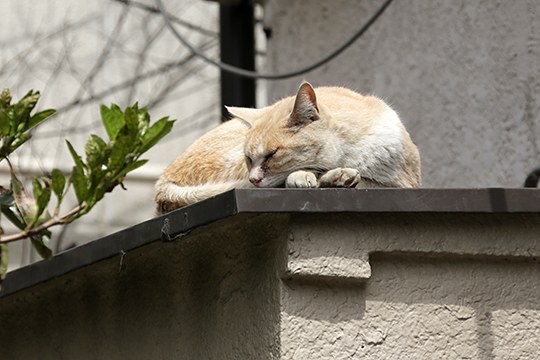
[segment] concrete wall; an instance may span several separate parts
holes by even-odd
[[[283,359],[534,359],[538,357],[537,345],[540,338],[540,307],[536,300],[540,292],[540,264],[535,260],[540,251],[533,218],[519,216],[449,215],[386,215],[326,217],[301,216],[294,221],[294,231],[289,245],[288,272],[290,276],[282,291],[281,347]]]
[[[393,2],[376,24],[358,41],[331,63],[309,74],[289,80],[269,83],[269,98],[271,102],[295,91],[302,77],[317,85],[343,85],[365,93],[372,93],[388,101],[397,110],[420,149],[423,161],[423,178],[426,187],[521,186],[528,172],[540,164],[539,140],[540,132],[540,26],[538,21],[540,2],[533,0],[503,1],[442,1],[406,0]],[[314,62],[335,48],[362,26],[383,0],[290,1],[275,0],[265,3],[265,22],[272,30],[272,37],[268,42],[268,71],[281,72]]]
[[[381,214],[268,214],[264,215],[240,215],[200,228],[172,243],[154,243],[116,258],[102,262],[0,300],[0,346],[3,356],[10,359],[106,358],[111,359],[386,359],[537,359],[540,334],[540,244],[538,240],[539,215]]]
[[[54,281],[0,300],[0,345],[3,359],[232,359],[274,359],[278,357],[279,309],[279,291],[276,259],[281,258],[275,253],[283,250],[277,244],[280,231],[272,221],[266,221],[262,227],[253,227],[244,218],[207,227],[173,243],[157,243],[100,264],[73,273]],[[272,240],[265,234],[274,234]]]

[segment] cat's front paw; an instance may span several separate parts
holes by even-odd
[[[307,171],[297,171],[292,173],[288,176],[286,180],[286,184],[285,184],[287,188],[313,188],[317,187],[317,179],[314,173]]]
[[[354,187],[361,182],[361,177],[359,171],[355,169],[349,168],[337,168],[327,172],[320,178],[319,183],[319,187],[347,187],[349,188]]]

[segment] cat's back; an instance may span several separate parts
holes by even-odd
[[[232,119],[209,131],[195,141],[168,166],[161,177],[162,180],[172,182],[181,185],[193,185],[204,184],[210,182],[219,182],[224,176],[232,178],[243,178],[245,174],[243,145],[245,137],[249,130],[248,126],[240,120],[236,119]]]

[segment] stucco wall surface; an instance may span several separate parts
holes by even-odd
[[[461,216],[449,215],[395,215],[369,216],[341,216],[337,219],[308,216],[295,219],[289,242],[288,270],[282,291],[281,346],[283,359],[537,359],[540,334],[540,307],[537,300],[540,295],[540,265],[537,261],[540,250],[537,233],[539,219],[517,215],[501,217],[478,215]],[[364,267],[349,267],[350,272],[343,272],[340,263],[350,264],[364,261]]]
[[[340,85],[383,98],[395,108],[410,132],[422,155],[424,185],[430,187],[521,186],[528,172],[540,165],[540,21],[540,2],[533,0],[501,1],[444,1],[405,0],[393,2],[382,16],[363,37],[332,62],[311,73],[288,80],[268,83],[270,102],[294,92],[303,78],[317,85]],[[265,4],[265,25],[273,30],[267,45],[269,72],[282,72],[309,64],[329,53],[359,29],[381,4],[382,0],[289,1],[273,0]]]
[[[277,242],[281,237],[275,222],[267,219],[262,226],[251,227],[245,218],[225,223],[217,223],[195,231],[180,241],[169,243],[156,243],[99,264],[74,272],[56,280],[0,300],[0,349],[2,359],[164,359],[278,359],[279,283],[275,251],[283,251]]]
[[[540,332],[540,244],[538,240],[540,217],[536,214],[355,214],[336,213],[332,214],[242,214],[201,227],[171,243],[156,242],[0,299],[0,347],[3,359],[286,359],[334,360],[349,359],[473,359],[527,360],[538,359]]]

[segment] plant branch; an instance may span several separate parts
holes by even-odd
[[[67,224],[73,220],[73,216],[85,208],[85,205],[79,205],[66,213],[60,216],[54,216],[49,220],[36,227],[13,234],[0,237],[0,244],[8,243],[26,238],[31,236],[36,235],[49,228],[53,226]]]

